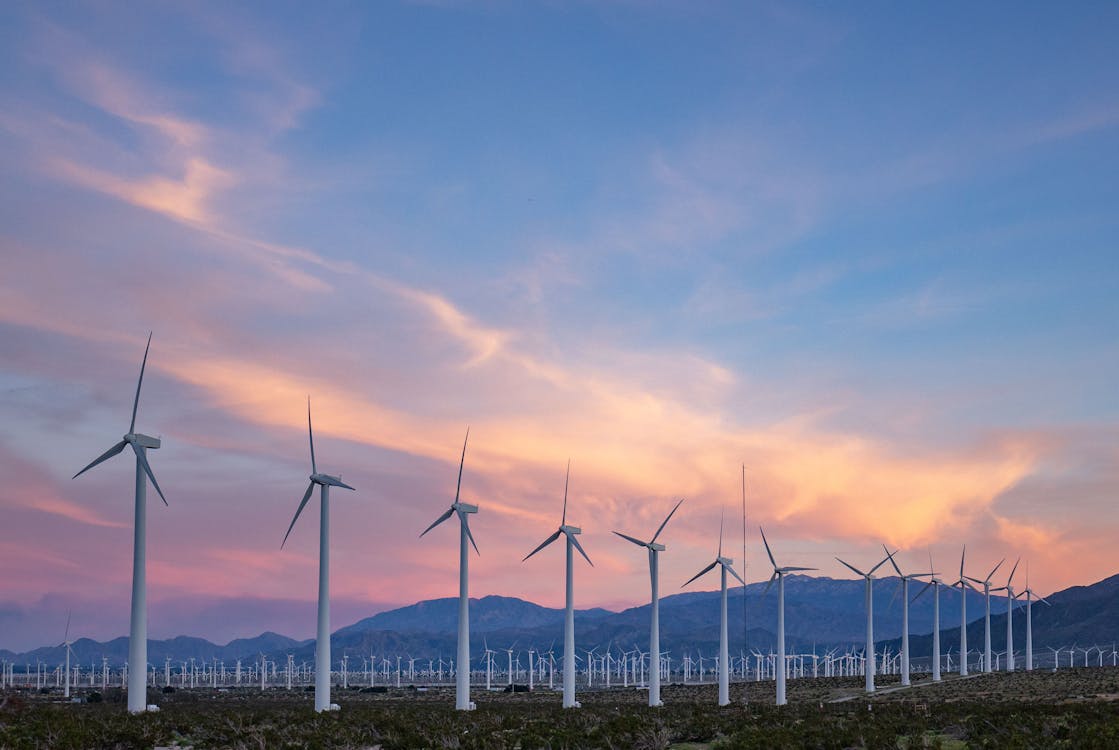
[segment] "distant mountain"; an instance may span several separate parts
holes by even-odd
[[[425,601],[368,617],[336,631],[331,638],[334,659],[394,655],[436,660],[453,656],[456,650],[457,598]],[[786,579],[786,633],[789,651],[862,645],[865,626],[862,581],[793,575]],[[1039,650],[1048,645],[1109,643],[1119,637],[1119,574],[1093,585],[1073,587],[1047,597],[1053,606],[1034,604],[1034,645]],[[471,652],[476,660],[486,646],[502,654],[506,648],[562,651],[562,611],[512,597],[489,596],[471,600]],[[254,638],[238,639],[222,646],[189,636],[149,641],[149,659],[158,669],[169,656],[175,664],[190,660],[253,661],[262,653],[282,663],[290,653],[299,662],[314,660],[314,640],[295,640],[268,631]],[[672,594],[661,599],[661,648],[677,659],[685,652],[715,653],[718,645],[718,591]],[[580,651],[611,646],[617,649],[648,648],[649,605],[613,612],[599,608],[576,611],[576,642]],[[764,595],[764,582],[729,591],[728,616],[731,652],[747,649],[770,650],[775,644],[775,590]],[[896,577],[874,580],[875,633],[888,643],[901,637],[901,604],[897,596],[900,584]],[[926,594],[910,605],[911,646],[914,657],[930,652],[932,619],[932,597]],[[102,643],[80,638],[72,647],[81,664],[99,663],[103,655],[115,665],[127,660],[127,637]],[[956,647],[958,630],[960,598],[957,590],[941,592],[942,651]],[[53,645],[22,654],[0,651],[0,658],[18,665],[41,661],[54,665],[64,661],[64,649]],[[983,596],[967,592],[969,644],[982,644]],[[1005,640],[1005,597],[992,598],[992,637],[999,651]],[[1016,645],[1024,643],[1024,617],[1016,611],[1014,620]],[[910,595],[915,595],[923,584],[913,584]]]

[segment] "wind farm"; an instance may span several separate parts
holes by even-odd
[[[1119,53],[1119,5],[957,4],[423,2],[9,3],[0,5],[0,162],[0,748],[598,749],[1119,747],[1119,306]]]

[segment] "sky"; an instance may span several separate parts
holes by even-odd
[[[686,500],[663,534],[662,593],[671,592],[714,557],[725,512],[726,544],[749,582],[771,573],[756,528],[763,525],[779,562],[850,578],[834,556],[871,566],[889,543],[903,566],[955,573],[962,543],[972,576],[1021,557],[1039,594],[1119,572],[1119,302],[1119,7],[1112,3],[977,3],[447,2],[403,3],[5,3],[0,10],[0,564],[0,647],[20,649],[61,641],[67,610],[77,636],[108,638],[128,632],[134,464],[124,455],[72,480],[71,476],[125,434],[146,336],[153,334],[136,429],[163,439],[150,460],[170,506],[149,493],[147,557],[150,637],[196,634],[220,642],[269,630],[309,638],[316,624],[318,512],[310,505],[280,549],[310,472],[305,413],[311,396],[318,466],[358,489],[331,495],[332,625],[418,600],[457,595],[457,532],[452,522],[418,536],[453,501],[463,434],[470,428],[461,496],[482,509],[471,523],[481,554],[471,559],[470,595],[503,594],[563,606],[561,545],[520,561],[559,524],[567,461],[572,462],[567,512],[595,566],[576,566],[577,606],[632,607],[648,601],[646,556],[610,531],[649,537],[678,498]],[[742,566],[742,466],[750,532]]]

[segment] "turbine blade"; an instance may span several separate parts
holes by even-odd
[[[988,575],[986,580],[990,580],[1001,565],[1006,561],[1004,557],[992,570],[990,574]]]
[[[689,584],[705,574],[714,568],[718,564],[718,560],[711,563],[690,579],[681,586],[681,588],[685,587]]]
[[[129,434],[133,434],[137,415],[138,403],[144,372],[146,365],[146,361],[150,347],[150,343],[152,336],[152,332],[150,331],[145,350],[135,396],[129,430]]]
[[[775,570],[768,582],[763,592],[762,597],[764,598],[767,594],[773,582],[778,576],[779,574],[777,570]]]
[[[132,442],[133,449],[140,464],[148,478],[165,504],[168,505],[167,501],[155,477],[143,451]]]
[[[804,571],[812,571],[819,570],[816,568],[808,567],[804,567],[787,566],[780,569],[783,573],[791,572]]]
[[[651,542],[655,542],[671,518],[684,500],[682,497],[676,504],[671,511],[658,528],[651,541]]]
[[[451,517],[455,513],[455,509],[452,507],[445,512],[435,521],[420,534],[420,538],[431,530]]]
[[[310,482],[306,491],[286,533],[283,541],[281,545],[281,549],[283,548],[297,520],[310,498],[314,487],[314,481]]]
[[[1007,586],[1008,587],[1010,586],[1014,576],[1017,568],[1020,562],[1020,556],[1016,561],[1013,567],[1010,575],[1008,579]]]
[[[916,601],[919,598],[930,588],[935,584],[931,581],[926,583],[916,595],[911,599],[911,603]]]
[[[468,518],[466,513],[460,511],[458,514],[468,539],[475,550],[476,554],[480,555],[480,551],[479,551],[470,529],[468,522]]]
[[[898,575],[898,576],[902,576],[900,569],[897,564],[893,557],[893,554],[889,552],[888,548],[884,544],[883,547],[887,554],[887,557],[891,563],[892,567],[894,568]]]
[[[725,515],[725,506],[721,507],[720,526],[720,530],[719,543],[717,557],[722,557],[723,534]]]
[[[323,478],[323,482],[328,485],[342,488],[351,490],[355,490],[355,488],[336,479],[329,477]]]
[[[868,575],[872,575],[876,570],[888,561],[892,559],[892,554],[887,549],[887,557],[885,558],[873,567],[871,569],[868,573]]]
[[[625,539],[637,545],[643,547],[647,547],[646,543],[639,540],[635,538],[619,532],[615,531],[613,533],[624,539]]]
[[[733,568],[731,565],[724,565],[725,569],[736,579],[744,586],[746,585],[745,581],[741,577]]]
[[[313,433],[311,419],[310,397],[308,396],[307,400],[308,406],[308,426],[310,450],[312,465],[312,474],[317,474],[317,469],[313,441]]]
[[[538,552],[555,541],[556,541],[562,532],[557,529],[554,533],[547,538],[531,552],[522,559],[522,562],[526,561]]]
[[[566,525],[566,510],[568,491],[570,468],[570,458],[568,461],[565,479],[565,485],[563,507],[563,512],[561,518],[561,526]]]
[[[1038,597],[1037,601],[1045,603],[1048,606],[1052,606],[1050,602],[1044,598]]]
[[[574,546],[592,567],[594,567],[593,563],[588,556],[578,540],[576,536],[568,534],[568,538],[570,539]]]
[[[856,568],[848,563],[837,557],[835,559],[845,566],[850,569],[857,574],[865,577],[866,574]]]
[[[961,557],[960,570],[960,578],[963,579],[964,575],[964,564],[966,553],[966,543],[962,549]]]
[[[469,436],[469,425],[466,431],[466,435],[464,439],[464,444],[460,461],[460,468],[456,488],[455,503],[457,504],[459,501],[464,464],[465,458],[465,454]]]
[[[68,635],[71,622],[72,610],[68,610],[68,614],[67,621],[64,638],[64,643],[68,645],[69,643],[69,639]]]
[[[95,466],[120,453],[127,444],[127,441],[122,440],[111,448],[95,459],[78,473],[74,475],[75,480],[79,476]]]
[[[759,530],[762,536],[764,545],[772,565],[775,569],[777,568],[775,560],[764,534],[764,530],[759,525]]]

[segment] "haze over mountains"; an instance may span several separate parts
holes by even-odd
[[[352,662],[370,654],[411,656],[423,660],[453,657],[457,622],[457,598],[424,601],[369,617],[335,631],[331,640],[335,662],[348,653]],[[792,575],[786,581],[786,632],[790,652],[860,645],[864,636],[863,581]],[[1110,643],[1119,637],[1119,574],[1091,585],[1073,587],[1046,597],[1052,606],[1035,603],[1033,610],[1035,651],[1050,645]],[[562,611],[512,597],[489,596],[471,601],[472,656],[478,659],[485,644],[499,652],[510,647],[562,651]],[[286,661],[286,654],[293,654],[297,662],[313,660],[314,639],[297,640],[268,631],[254,638],[237,639],[225,645],[187,636],[149,642],[149,660],[158,667],[168,656],[176,663],[189,659],[253,661],[263,654]],[[661,648],[677,658],[686,651],[716,652],[718,640],[718,591],[672,594],[661,599]],[[649,609],[647,605],[614,612],[599,608],[576,611],[576,641],[579,651],[611,645],[616,649],[648,648]],[[774,644],[775,590],[763,597],[764,582],[746,586],[746,631],[744,640],[742,586],[729,592],[730,650],[735,653],[744,648],[768,651]],[[901,607],[896,576],[875,580],[875,631],[880,643],[900,638]],[[928,593],[910,605],[911,647],[914,658],[926,655],[931,649],[932,597]],[[72,646],[78,662],[87,665],[107,657],[116,665],[127,659],[127,637],[102,642],[80,637]],[[940,603],[942,650],[957,649],[959,613],[959,592],[942,590]],[[54,644],[23,653],[0,650],[0,658],[20,664],[59,663],[64,659],[63,649]],[[982,643],[983,597],[971,591],[968,595],[969,644]],[[1005,644],[1005,597],[992,598],[992,637],[996,651]],[[1024,608],[1017,609],[1014,618],[1016,645],[1020,650],[1024,643]],[[915,584],[910,591],[915,595],[922,584]]]

